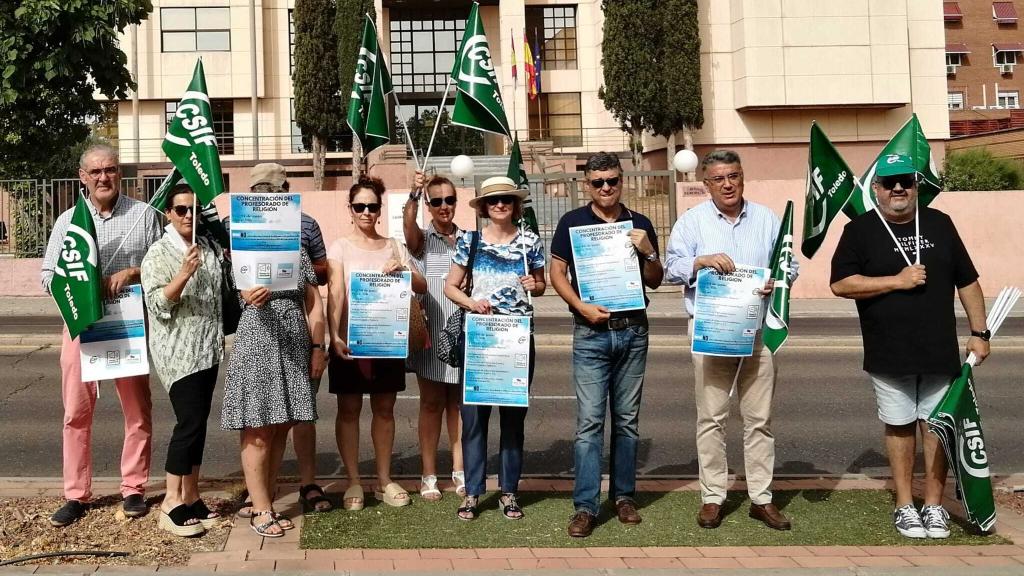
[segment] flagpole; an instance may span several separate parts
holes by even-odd
[[[193,220],[192,227],[192,244],[195,245],[196,241],[196,237],[197,219],[198,213],[196,204],[197,202],[195,193],[193,195],[192,210],[192,216]]]
[[[141,220],[147,212],[143,211],[139,215],[135,221],[126,233],[117,247],[110,257],[111,261],[118,254]],[[175,171],[172,167],[172,171],[167,175],[162,183],[161,182],[160,188],[162,188],[169,183],[169,180],[174,176]],[[154,207],[147,201],[146,206],[154,210],[159,214],[164,215]]]
[[[443,95],[441,103],[439,107],[432,133],[424,159],[422,167],[426,171],[427,164],[441,119],[441,116],[447,99],[447,95],[452,83],[452,76],[449,75]]]
[[[400,112],[396,117],[401,125],[405,134],[407,142],[412,153],[415,165],[416,165],[417,171],[422,171],[418,158],[415,146],[415,144],[412,139],[405,120],[401,116]],[[392,91],[391,94],[395,101],[396,108],[400,108],[401,106],[395,91]]]
[[[517,84],[518,84],[515,73],[512,77],[513,99],[513,132],[517,133],[518,128],[517,117]],[[514,32],[514,28],[510,28],[510,36],[512,43],[513,72],[515,71],[517,64],[517,57],[514,48],[515,41]]]

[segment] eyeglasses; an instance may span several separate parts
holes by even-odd
[[[372,214],[378,214],[381,208],[381,203],[351,203],[351,208],[355,213],[359,214],[363,213],[368,210]]]
[[[116,166],[108,166],[108,167],[89,170],[85,173],[94,179],[99,179],[103,175],[112,177],[118,174],[119,168]]]
[[[193,205],[174,205],[173,208],[173,212],[179,217],[183,217],[187,214],[193,213]]]
[[[488,206],[494,206],[500,203],[506,205],[513,205],[515,201],[516,197],[511,195],[500,195],[496,196],[489,196],[483,199]]]
[[[878,178],[878,182],[885,190],[893,190],[898,183],[904,191],[911,188],[917,183],[916,174],[900,174],[902,175],[883,176]]]
[[[616,176],[617,177],[603,178],[605,179],[599,178],[593,179],[589,181],[590,185],[596,189],[602,189],[606,183],[610,188],[616,187],[620,181],[620,177]]]
[[[457,200],[457,196],[452,195],[441,198],[433,198],[428,201],[431,207],[437,208],[441,207],[442,203],[452,206],[456,204]]]
[[[722,176],[718,176],[706,178],[703,180],[715,186],[722,186],[727,180],[731,184],[736,184],[743,180],[743,172],[735,172]]]

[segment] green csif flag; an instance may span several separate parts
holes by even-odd
[[[195,67],[192,80],[176,109],[161,148],[195,193],[199,204],[204,205],[208,204],[224,190],[222,174],[216,138],[213,128],[212,113],[203,70],[202,61],[198,60]]]
[[[527,195],[523,203],[523,210],[521,224],[525,224],[532,232],[539,235],[539,227],[537,218],[534,210],[527,176],[518,138],[515,137],[512,148],[507,173],[507,177],[513,180],[519,188],[527,190]]]
[[[929,145],[915,113],[885,146],[859,181],[858,189],[851,195],[850,200],[842,210],[851,219],[875,208],[875,197],[871,187],[877,164],[893,154],[898,154],[910,157],[917,171],[918,177],[918,202],[920,206],[926,206],[941,192],[942,184]]]
[[[930,431],[937,435],[942,443],[947,460],[956,481],[956,492],[964,507],[968,521],[984,531],[990,530],[995,523],[996,513],[986,445],[980,422],[971,364],[964,363],[959,376],[951,384],[943,398],[927,420]]]
[[[489,47],[479,12],[479,4],[474,1],[470,13],[451,75],[455,80],[457,90],[456,99],[452,115],[452,124],[464,126],[478,130],[511,136]]]
[[[388,118],[387,95],[393,91],[391,79],[381,52],[374,22],[367,13],[365,17],[361,46],[357,59],[348,112],[347,122],[355,136],[362,145],[364,157],[377,148],[390,142],[390,132]]]
[[[774,356],[788,338],[789,332],[789,313],[790,291],[789,279],[793,256],[793,200],[788,200],[783,219],[773,249],[771,260],[771,277],[774,281],[774,286],[771,293],[762,336],[764,344]]]
[[[197,234],[204,235],[210,240],[217,243],[224,249],[230,249],[230,241],[228,233],[220,219],[215,203],[211,202],[199,208]],[[166,209],[168,195],[175,185],[183,181],[180,172],[175,168],[163,180],[149,202],[150,206],[162,214]]]
[[[826,135],[816,122],[812,122],[810,132],[803,233],[801,251],[805,257],[812,258],[825,239],[829,226],[858,188],[852,171]]]
[[[99,252],[96,239],[96,233],[90,210],[84,197],[79,196],[62,244],[62,248],[54,270],[50,290],[72,339],[75,338],[103,316],[102,274],[99,264]]]

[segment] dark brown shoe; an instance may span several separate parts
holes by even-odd
[[[637,510],[636,504],[632,499],[624,498],[616,501],[615,505],[619,521],[624,524],[631,525],[636,525],[641,523],[642,519]]]
[[[791,529],[791,523],[774,504],[769,503],[762,505],[751,504],[749,514],[750,517],[760,521],[770,528],[783,531]]]
[[[575,538],[582,538],[589,537],[592,533],[596,522],[596,518],[588,512],[580,510],[576,512],[572,517],[568,526],[568,535]]]
[[[698,515],[698,525],[703,528],[713,529],[719,527],[722,521],[721,506],[718,504],[709,503],[702,505]]]

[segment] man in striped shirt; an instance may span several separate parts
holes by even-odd
[[[770,429],[771,409],[776,373],[772,355],[765,348],[758,335],[752,357],[740,358],[693,354],[697,416],[696,438],[702,501],[697,523],[706,529],[720,526],[728,478],[726,455],[725,423],[729,415],[730,392],[735,381],[744,427],[744,449],[746,481],[751,504],[749,515],[774,529],[789,530],[790,522],[772,503],[771,485],[774,463],[774,439]],[[700,269],[710,267],[721,273],[732,273],[738,264],[768,268],[774,242],[780,227],[780,219],[766,207],[743,199],[744,175],[739,156],[734,151],[720,150],[709,153],[703,161],[704,182],[712,198],[688,210],[675,224],[667,248],[666,281],[684,285],[686,309],[691,318],[690,333],[692,338],[696,277]],[[798,264],[794,259],[789,279],[791,284],[796,279]],[[772,284],[771,280],[760,292],[765,296],[771,294]]]
[[[117,294],[123,287],[140,282],[141,262],[150,245],[161,237],[163,230],[159,215],[145,203],[134,200],[120,193],[121,176],[117,150],[105,145],[89,147],[81,156],[79,176],[89,193],[88,204],[95,227],[105,295]],[[73,523],[83,515],[91,498],[91,429],[97,394],[97,382],[82,382],[79,337],[72,340],[65,327],[61,351],[63,417],[63,470],[65,505],[51,516],[50,524],[60,527]],[[123,508],[127,517],[143,516],[147,509],[143,494],[149,478],[151,451],[151,399],[148,375],[114,380],[125,420],[125,436],[121,460]],[[41,277],[43,287],[48,292],[73,212],[72,207],[58,218],[51,233],[43,261]]]

